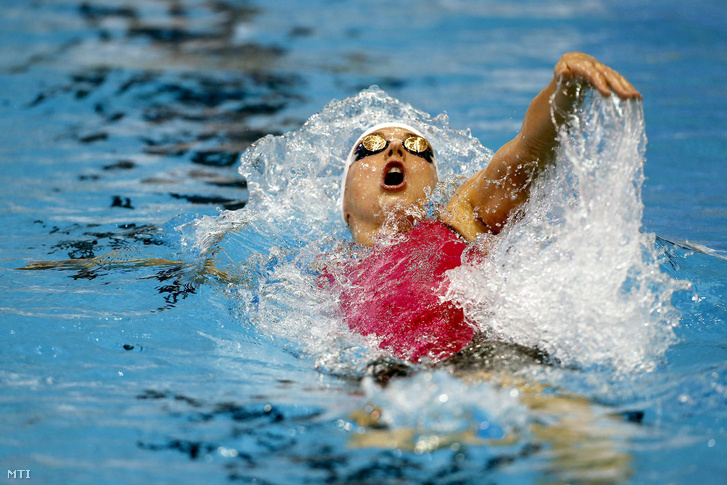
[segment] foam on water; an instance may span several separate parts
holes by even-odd
[[[488,239],[490,256],[485,262],[469,262],[450,272],[451,286],[447,297],[460,305],[481,330],[498,339],[539,348],[565,364],[602,365],[624,371],[652,369],[675,339],[672,329],[678,318],[669,300],[678,285],[661,272],[653,235],[641,232],[643,164],[645,141],[642,104],[583,94],[579,109],[561,134],[564,149],[554,169],[540,180],[519,222],[497,237]],[[315,356],[323,369],[336,370],[342,365],[358,369],[378,352],[375,343],[351,333],[342,320],[337,294],[319,283],[318,271],[333,259],[357,257],[347,230],[340,217],[338,199],[344,157],[359,134],[373,124],[395,120],[405,122],[422,131],[435,148],[442,183],[432,196],[432,208],[448,198],[465,177],[485,167],[493,154],[467,132],[450,129],[446,115],[431,117],[373,87],[352,98],[332,102],[295,132],[262,138],[242,155],[240,172],[247,178],[251,201],[244,209],[201,219],[182,227],[184,246],[208,269],[228,282],[228,290],[237,305],[241,324],[292,350]]]
[[[518,401],[518,393],[509,388],[503,389],[486,382],[467,383],[442,370],[418,374],[409,379],[392,381],[389,386],[382,388],[369,378],[364,379],[362,387],[370,404],[383,409],[382,422],[390,429],[409,429],[415,433],[414,450],[418,452],[430,451],[442,445],[443,437],[469,431],[476,439],[503,439],[507,434],[522,432],[527,424],[526,406]]]

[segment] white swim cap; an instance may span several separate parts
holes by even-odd
[[[345,223],[345,214],[343,210],[343,204],[345,193],[347,177],[350,165],[355,161],[356,149],[363,139],[366,136],[382,129],[391,128],[399,128],[410,132],[425,139],[428,138],[418,130],[408,125],[397,122],[388,122],[384,123],[378,124],[370,128],[360,135],[357,140],[353,145],[345,162],[342,177],[339,204],[339,206],[342,217]],[[437,169],[436,158],[433,156],[432,160],[436,171]]]

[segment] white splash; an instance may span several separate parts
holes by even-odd
[[[521,220],[494,241],[488,260],[479,265],[464,265],[451,272],[451,297],[457,299],[480,328],[497,338],[544,350],[564,364],[607,366],[621,372],[652,370],[675,339],[673,328],[678,322],[678,316],[671,304],[671,294],[682,287],[660,270],[660,256],[655,247],[653,234],[641,232],[643,166],[646,141],[641,103],[590,93],[583,100],[578,110],[560,134],[563,149],[555,167],[535,188]]]

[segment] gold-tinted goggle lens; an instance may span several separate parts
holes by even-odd
[[[383,150],[387,144],[385,138],[379,135],[373,134],[365,136],[361,143],[366,150],[373,153],[379,152]]]
[[[424,138],[417,136],[413,136],[408,138],[404,141],[404,147],[409,151],[417,154],[425,152],[429,148],[429,144]]]

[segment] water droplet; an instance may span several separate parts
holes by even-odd
[[[238,452],[236,449],[223,447],[222,446],[218,448],[218,453],[224,457],[231,458],[237,457],[238,456]]]

